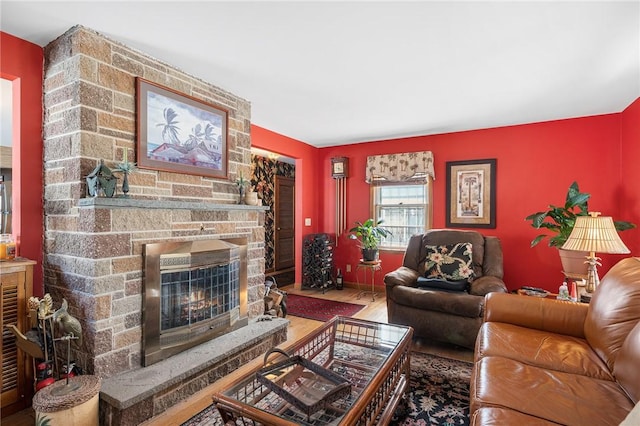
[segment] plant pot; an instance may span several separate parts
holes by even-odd
[[[372,262],[377,260],[378,253],[378,249],[364,249],[363,247],[362,252],[363,261],[368,262]]]
[[[259,204],[258,194],[255,192],[246,192],[245,197],[245,204],[253,206],[258,206]]]
[[[559,248],[559,252],[564,274],[568,277],[578,279],[587,278],[588,270],[588,266],[585,262],[589,252],[566,250]]]

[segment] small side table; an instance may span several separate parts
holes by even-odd
[[[361,296],[367,293],[371,293],[372,297],[372,301],[375,301],[375,273],[381,270],[381,260],[371,261],[366,261],[360,260],[359,264],[356,267],[356,278],[359,292],[357,297],[359,300]],[[358,274],[361,269],[364,270],[364,278],[363,283],[366,289],[367,281],[367,271],[369,271],[371,278],[371,291],[365,290],[361,290],[360,285],[359,275]]]
[[[544,293],[542,293],[544,296],[530,296],[533,297],[547,298],[556,299],[558,295],[559,294],[549,292],[547,292],[545,296]],[[528,296],[526,292],[522,289],[517,289],[516,293],[519,295],[521,295]]]
[[[579,290],[578,299],[578,300],[574,302],[586,303],[590,303],[591,297],[588,293],[582,292],[582,294]],[[558,295],[559,294],[555,293],[548,292],[544,298],[557,299]],[[522,289],[517,289],[516,294],[521,295],[527,295],[525,291]],[[584,286],[583,289],[584,291]]]

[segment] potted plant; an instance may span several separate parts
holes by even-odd
[[[570,186],[567,193],[564,206],[549,205],[548,210],[535,213],[528,216],[524,219],[531,221],[531,225],[537,229],[543,228],[556,235],[542,234],[535,237],[531,242],[531,247],[535,246],[546,237],[549,237],[548,245],[559,249],[564,271],[566,274],[572,273],[575,275],[586,275],[586,265],[584,265],[584,255],[577,252],[570,252],[560,249],[567,240],[572,231],[578,216],[586,216],[589,214],[588,209],[588,201],[591,194],[580,192],[578,183],[574,181]],[[621,221],[614,221],[615,226],[618,231],[622,231],[635,228],[635,225],[629,222]],[[576,271],[574,266],[571,266],[562,259],[577,258],[581,269]]]
[[[363,261],[368,262],[377,260],[378,246],[382,238],[392,235],[390,231],[380,225],[384,222],[381,219],[376,222],[370,218],[363,223],[359,222],[355,222],[357,225],[349,230],[350,234],[348,238],[353,239],[360,240],[359,244],[362,251]]]
[[[123,179],[122,186],[123,196],[128,197],[129,188],[128,175],[136,171],[136,163],[130,162],[128,161],[127,152],[128,151],[125,147],[123,155],[123,161],[116,166],[113,172],[119,172],[123,173]]]
[[[238,178],[237,177],[236,184],[237,185],[239,192],[239,200],[238,204],[245,204],[245,194],[246,188],[250,183],[250,181],[244,178],[243,175],[242,171],[241,171]]]

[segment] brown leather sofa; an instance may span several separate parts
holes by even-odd
[[[477,341],[470,393],[471,425],[618,425],[640,400],[640,258],[627,258],[614,265],[602,280],[589,305],[578,303],[507,294],[491,294],[487,296],[485,316]]]
[[[429,232],[412,236],[408,244],[401,267],[385,276],[388,317],[390,323],[413,326],[415,337],[429,339],[453,344],[473,349],[479,329],[482,323],[484,308],[484,296],[490,292],[507,292],[503,279],[503,262],[502,251],[499,239],[495,237],[486,237],[476,231],[448,230],[430,230]],[[418,277],[422,277],[426,255],[426,245],[435,246],[460,243],[472,243],[472,261],[475,277],[465,291],[448,292],[435,289],[418,288]]]

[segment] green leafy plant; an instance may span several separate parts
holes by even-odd
[[[366,249],[377,249],[382,238],[392,235],[392,233],[384,227],[380,226],[384,221],[381,219],[376,222],[370,218],[363,223],[359,222],[355,222],[357,225],[349,230],[350,233],[349,238],[358,240],[359,238],[361,248]]]
[[[116,172],[122,172],[131,173],[137,170],[136,165],[136,163],[126,162],[121,163],[117,164],[113,171]]]
[[[529,215],[524,219],[531,221],[531,225],[537,229],[544,228],[556,235],[541,234],[535,237],[531,242],[531,247],[535,246],[544,238],[549,237],[548,245],[554,247],[562,247],[571,233],[578,216],[586,216],[589,214],[588,209],[588,201],[591,195],[587,193],[580,192],[578,183],[574,181],[569,187],[564,206],[559,206],[549,205],[549,209]],[[614,221],[615,227],[619,232],[637,227],[633,223],[622,221]]]
[[[136,163],[128,161],[128,151],[125,147],[123,154],[123,160],[122,162],[117,164],[113,171],[120,172],[133,173],[136,169]]]
[[[241,188],[243,188],[247,187],[250,183],[250,181],[244,178],[242,172],[240,172],[239,176],[236,181],[237,186]]]

